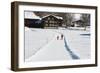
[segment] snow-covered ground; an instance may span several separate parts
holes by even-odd
[[[85,30],[81,31],[76,31],[72,30],[71,32],[70,30],[66,33],[68,34],[65,34],[66,39],[70,48],[71,50],[72,48],[72,52],[73,51],[78,55],[80,59],[89,59],[91,54],[91,53],[90,44],[91,46],[90,41],[91,43],[90,38],[90,32],[88,31],[83,31]]]
[[[75,29],[66,30],[62,30],[62,32],[60,29],[60,33],[63,33],[65,37],[67,44],[70,50],[72,50],[75,54],[76,55],[81,59],[89,59],[91,54],[89,53],[91,53],[90,44],[91,40],[90,42],[90,31],[88,27],[86,31],[85,32],[84,28],[78,29],[77,27],[77,31],[75,27]],[[58,31],[58,30],[57,29],[57,31]]]
[[[38,29],[34,29],[28,28],[30,29],[26,28],[25,27],[26,32],[25,30],[25,59],[26,59],[33,55],[39,50],[52,40],[53,38],[56,34],[55,32],[47,31],[49,30]],[[28,29],[28,30],[27,31],[27,29]]]
[[[37,61],[49,61],[62,60],[83,59],[87,59],[91,58],[90,53],[91,52],[90,45],[90,34],[89,27],[87,31],[82,30],[78,29],[80,30],[72,29],[41,29],[29,28],[29,30],[25,31],[25,60],[26,62]],[[62,33],[64,36],[65,37],[61,40],[57,40],[57,36],[61,36]]]

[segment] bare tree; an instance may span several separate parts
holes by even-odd
[[[85,21],[84,22],[83,26],[84,24],[84,30],[86,30],[86,27],[89,26],[90,26],[90,14],[82,14],[81,16],[81,20]]]
[[[72,22],[74,18],[73,19],[73,14],[71,13],[67,13],[63,15],[63,21],[66,26],[66,28],[71,26]]]

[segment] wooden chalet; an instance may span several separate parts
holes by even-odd
[[[58,16],[52,15],[49,15],[42,17],[43,25],[44,23],[44,28],[58,28],[60,26],[61,27],[62,26],[63,18]]]

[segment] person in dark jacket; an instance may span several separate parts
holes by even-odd
[[[57,40],[59,40],[59,36],[57,36]]]
[[[63,36],[64,37],[62,33],[61,35],[61,40],[63,40]]]

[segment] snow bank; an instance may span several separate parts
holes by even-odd
[[[91,58],[91,49],[90,44],[91,46],[90,41],[90,33],[91,32],[87,31],[82,30],[84,31],[80,30],[76,31],[78,30],[67,30],[65,36],[66,36],[66,40],[69,47],[80,59],[87,59]]]
[[[30,31],[25,31],[25,59],[27,59],[33,55],[38,51],[44,46],[47,44],[49,43],[47,42],[50,42],[55,35],[55,32],[50,31],[48,28],[48,30],[42,29],[38,29],[30,28],[29,27]]]

